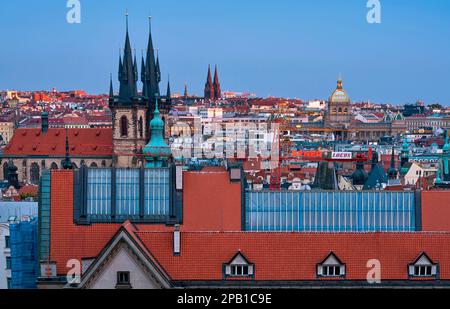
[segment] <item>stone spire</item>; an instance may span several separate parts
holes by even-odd
[[[171,106],[171,94],[170,79],[170,75],[168,78],[167,88],[166,99],[166,107],[168,111],[170,110]]]
[[[214,90],[214,98],[217,100],[221,98],[222,97],[221,90],[221,86],[219,80],[218,73],[218,69],[216,64],[215,69],[214,80],[213,84]]]
[[[188,88],[187,83],[185,83],[184,90],[184,98],[187,99],[188,97]]]
[[[143,149],[144,158],[147,160],[146,168],[153,168],[162,167],[166,165],[168,160],[171,156],[171,149],[169,145],[165,142],[164,137],[164,121],[161,119],[158,104],[158,98],[156,98],[154,116],[150,123],[151,137],[150,141]]]
[[[204,96],[205,100],[213,100],[214,98],[214,87],[212,79],[211,70],[211,68],[209,64],[208,69],[207,81],[205,85]]]
[[[133,55],[129,36],[128,25],[128,11],[126,14],[126,35],[124,51],[123,58],[119,63],[119,70],[120,68],[119,77],[120,84],[119,97],[120,103],[125,104],[131,104],[133,98],[137,96],[137,88],[136,84],[137,80],[137,69],[135,66],[136,63],[133,63]]]
[[[160,83],[161,81],[161,74],[159,60],[159,51],[157,48],[156,52],[157,50],[156,66],[156,79],[157,83]]]
[[[149,106],[153,106],[154,102],[156,101],[156,97],[159,96],[160,91],[159,90],[159,86],[157,69],[155,59],[155,51],[153,45],[152,34],[151,21],[151,17],[149,17],[149,36],[147,49],[146,60],[146,88],[151,105]]]
[[[146,79],[146,68],[144,58],[142,54],[141,67],[141,80],[143,84],[142,92],[142,96],[144,97],[148,97],[148,93]]]
[[[114,94],[113,85],[112,78],[112,74],[110,74],[110,85],[109,94],[109,98],[112,99],[114,98]]]

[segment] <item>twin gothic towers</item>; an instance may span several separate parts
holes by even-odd
[[[166,96],[161,97],[159,85],[161,81],[161,74],[158,55],[155,58],[155,50],[153,46],[152,34],[150,21],[148,45],[145,59],[142,55],[140,74],[140,79],[142,83],[142,92],[138,93],[138,82],[139,78],[136,54],[132,52],[128,28],[128,13],[127,20],[125,44],[123,54],[119,58],[118,78],[120,85],[118,96],[114,94],[112,77],[110,83],[110,91],[109,106],[112,112],[114,165],[117,167],[134,167],[139,166],[142,159],[142,150],[149,141],[151,135],[149,123],[158,101],[159,110],[163,121],[166,122],[167,116],[170,110],[171,101],[170,84],[168,84]]]

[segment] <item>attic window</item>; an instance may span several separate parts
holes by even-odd
[[[224,273],[225,277],[229,277],[231,278],[236,277],[240,278],[245,277],[253,277],[254,275],[254,264],[250,263],[246,257],[240,252],[238,252],[231,260],[231,261],[225,264],[224,265]]]
[[[408,268],[409,274],[410,277],[425,278],[433,278],[437,276],[438,263],[433,263],[433,262],[428,256],[426,253],[422,253],[414,262],[410,264]]]
[[[336,278],[345,277],[345,271],[346,269],[345,264],[342,263],[332,251],[322,262],[317,265],[317,276],[319,277],[332,278]]]

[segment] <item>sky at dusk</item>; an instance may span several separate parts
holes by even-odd
[[[343,77],[344,85],[353,101],[368,100],[375,102],[401,104],[422,100],[428,103],[450,104],[450,0],[381,0],[382,24],[368,24],[366,18],[368,10],[366,0],[213,0],[112,0],[81,0],[81,24],[69,24],[66,20],[66,0],[2,0],[0,4],[0,89],[31,90],[50,90],[53,86],[60,90],[84,89],[92,93],[108,93],[109,74],[113,72],[116,90],[119,49],[124,47],[125,21],[124,12],[128,8],[131,43],[140,57],[141,51],[146,48],[148,35],[148,15],[152,15],[154,44],[159,49],[162,75],[161,92],[165,93],[168,73],[171,81],[172,91],[182,92],[186,81],[190,93],[202,95],[208,64],[218,65],[223,90],[255,92],[259,96],[273,96],[308,99],[327,99],[335,87],[339,73]]]

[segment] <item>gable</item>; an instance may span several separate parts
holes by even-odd
[[[245,265],[249,264],[245,257],[240,253],[239,253],[235,256],[234,260],[233,258],[229,264],[234,265]]]
[[[336,266],[343,265],[343,264],[336,255],[332,252],[320,263],[319,264],[323,266]]]
[[[88,289],[115,289],[117,281],[117,272],[130,272],[131,286],[136,289],[145,289],[166,288],[170,287],[170,280],[166,273],[160,266],[157,261],[150,256],[151,254],[140,242],[136,235],[130,235],[123,227],[118,233],[103,250],[99,255],[95,261],[82,277],[81,283],[77,288]]]
[[[130,272],[130,284],[133,289],[159,289],[160,286],[156,280],[149,275],[144,265],[139,260],[126,244],[122,244],[102,268],[92,281],[88,284],[87,288],[92,289],[115,289],[117,281],[117,272]]]
[[[423,266],[434,265],[433,261],[425,254],[427,253],[422,253],[412,264],[416,266]]]

